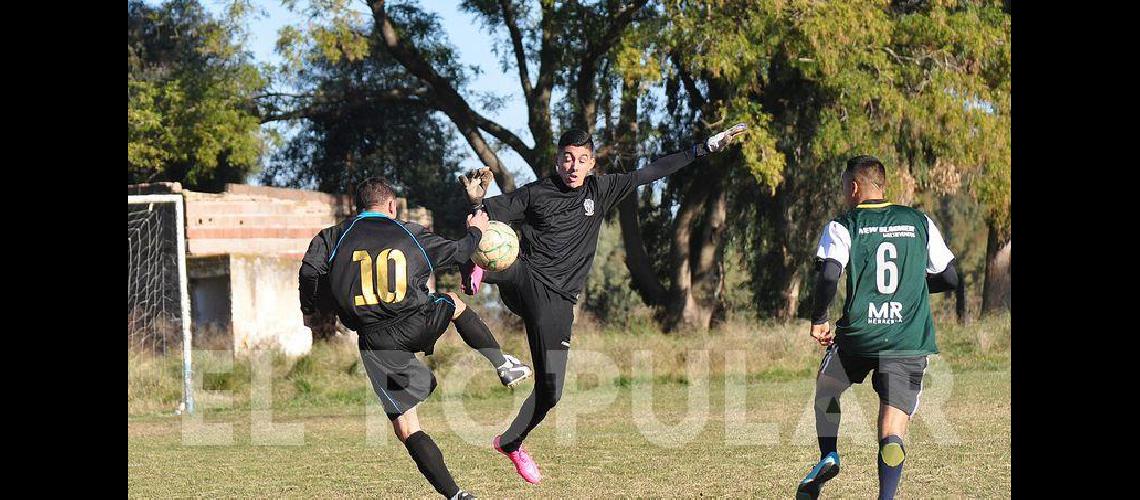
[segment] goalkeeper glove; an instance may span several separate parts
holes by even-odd
[[[697,157],[703,156],[713,152],[723,151],[732,141],[736,137],[744,133],[747,129],[747,125],[743,123],[739,123],[728,129],[716,134],[708,138],[706,142],[702,144],[698,144],[694,146],[694,152]]]

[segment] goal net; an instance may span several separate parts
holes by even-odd
[[[181,392],[178,412],[193,412],[191,357],[190,311],[186,277],[183,202],[182,195],[128,195],[128,401],[161,399],[172,392]]]

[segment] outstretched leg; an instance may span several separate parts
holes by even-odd
[[[507,362],[502,352],[499,344],[487,326],[481,320],[475,312],[469,308],[455,293],[447,292],[446,294],[454,303],[454,311],[450,319],[454,323],[459,334],[466,344],[476,350],[488,360],[496,368]]]
[[[459,334],[466,344],[475,349],[488,360],[497,371],[501,382],[505,385],[512,388],[533,374],[533,370],[514,357],[503,353],[500,346],[487,326],[479,317],[475,311],[467,306],[455,293],[447,293],[455,305],[455,310],[451,318]]]

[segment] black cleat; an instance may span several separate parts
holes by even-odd
[[[510,355],[504,355],[508,362],[508,364],[498,368],[498,373],[501,383],[505,386],[512,388],[524,380],[531,377],[534,374],[532,368],[522,363],[516,358]]]

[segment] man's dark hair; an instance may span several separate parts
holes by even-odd
[[[358,211],[363,211],[373,207],[377,207],[381,206],[389,200],[395,198],[395,192],[385,179],[380,177],[369,177],[358,184],[356,188],[355,199],[356,207]]]
[[[886,179],[885,168],[879,159],[873,156],[867,155],[859,155],[848,160],[845,172],[847,176],[861,184],[872,184],[881,189],[885,189],[886,183]]]
[[[594,147],[591,135],[583,130],[574,128],[576,129],[571,129],[562,134],[558,142],[558,147],[561,148],[568,146],[587,146],[593,153]]]

